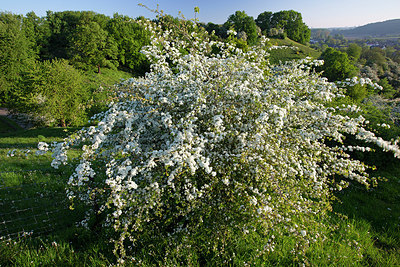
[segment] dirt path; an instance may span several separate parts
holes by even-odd
[[[0,108],[0,116],[7,116],[9,113],[7,109],[8,108]]]

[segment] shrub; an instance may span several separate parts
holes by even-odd
[[[343,90],[311,71],[313,65],[322,63],[305,60],[274,66],[268,64],[265,40],[245,53],[231,44],[208,41],[206,34],[200,31],[186,35],[148,22],[144,22],[153,35],[151,45],[143,49],[152,63],[150,72],[143,78],[131,79],[120,85],[120,99],[111,104],[109,110],[97,115],[98,125],[84,128],[75,135],[53,146],[54,158],[52,165],[57,168],[62,164],[71,164],[76,170],[69,179],[68,197],[74,201],[81,201],[98,208],[87,215],[86,225],[91,219],[100,220],[99,213],[105,217],[101,225],[115,233],[115,251],[121,262],[141,253],[142,249],[150,250],[159,244],[163,244],[165,256],[175,247],[176,257],[188,263],[191,259],[198,263],[207,258],[220,257],[229,262],[234,260],[236,254],[227,248],[238,240],[257,239],[258,255],[273,250],[276,237],[288,235],[294,238],[293,253],[304,255],[309,243],[324,237],[316,231],[330,209],[331,191],[342,189],[352,180],[369,185],[368,167],[361,162],[350,158],[346,150],[369,150],[363,146],[349,148],[341,145],[345,134],[373,143],[400,156],[399,146],[383,140],[364,128],[366,121],[361,117],[350,118],[337,113],[342,110],[357,112],[355,105],[343,108],[327,107],[332,100],[343,95]],[[67,150],[74,145],[82,145],[82,154],[77,161],[67,162]],[[191,246],[197,255],[185,258],[184,252]],[[340,146],[327,146],[327,139],[336,141]],[[211,52],[216,45],[220,50],[219,55]]]

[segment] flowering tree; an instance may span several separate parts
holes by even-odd
[[[52,165],[57,168],[62,164],[74,164],[75,171],[69,179],[68,197],[98,207],[98,212],[105,215],[103,225],[115,231],[115,253],[122,259],[133,253],[143,239],[168,240],[168,245],[191,244],[191,239],[202,240],[205,245],[197,244],[200,250],[218,250],[229,242],[231,233],[244,236],[254,233],[269,236],[269,241],[260,247],[263,252],[272,250],[275,235],[291,234],[302,244],[316,239],[315,225],[321,223],[330,205],[331,192],[343,188],[352,180],[369,185],[368,166],[349,157],[348,150],[368,150],[368,147],[347,147],[341,144],[347,134],[355,135],[359,139],[376,144],[400,157],[398,145],[383,140],[364,128],[366,121],[361,117],[340,115],[339,111],[357,112],[356,106],[330,107],[331,100],[343,96],[343,90],[314,73],[311,66],[323,63],[309,59],[273,66],[268,63],[267,40],[245,52],[228,44],[208,40],[204,31],[180,32],[145,21],[146,28],[153,33],[151,44],[142,50],[152,63],[150,72],[142,78],[130,79],[120,85],[120,100],[110,104],[109,110],[97,115],[98,125],[85,128],[63,142],[53,145],[54,159]],[[75,161],[67,161],[67,150],[81,144],[83,154]],[[41,143],[41,152],[49,148]],[[89,212],[87,220],[96,215]],[[334,140],[328,146],[326,140]]]

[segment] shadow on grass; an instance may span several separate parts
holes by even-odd
[[[368,189],[359,184],[352,183],[350,187],[336,194],[340,201],[334,204],[334,211],[347,216],[348,218],[356,221],[365,222],[371,226],[371,232],[375,242],[375,246],[384,250],[400,250],[400,160],[394,159],[387,162],[386,166],[380,166],[377,171],[373,172],[370,176],[378,177],[382,177],[377,186]]]
[[[66,128],[56,128],[52,127],[50,128],[35,128],[26,130],[22,129],[4,133],[0,133],[0,148],[7,149],[28,149],[37,148],[38,142],[43,141],[49,142],[56,141],[61,141],[62,139],[67,137],[79,130],[82,127]]]
[[[82,128],[83,127],[70,127],[66,128],[56,127],[50,127],[46,128],[35,128],[24,130],[26,129],[21,129],[8,132],[4,133],[0,133],[0,138],[14,137],[25,138],[36,138],[40,135],[46,138],[64,138]]]

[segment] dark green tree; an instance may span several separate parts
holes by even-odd
[[[46,34],[48,34],[46,24],[44,23],[44,19],[43,19],[39,17],[33,12],[28,12],[24,18],[23,16],[23,25],[22,25],[25,32],[25,34],[30,43],[33,44],[33,48],[35,55],[39,55],[42,49],[46,44]]]
[[[228,37],[227,32],[228,29],[225,28],[224,25],[215,24],[211,22],[209,22],[205,27],[206,31],[211,34],[214,30],[216,36],[217,36],[224,39]]]
[[[257,26],[253,18],[254,17],[249,16],[243,11],[236,11],[235,14],[230,15],[224,25],[224,27],[228,29],[233,28],[238,32],[242,31],[246,33],[247,37],[247,43],[250,45],[255,45],[258,39],[257,28]]]
[[[381,86],[382,86],[382,91],[380,92],[378,92],[386,98],[392,98],[397,92],[397,90],[391,85],[386,77],[382,79],[377,83]]]
[[[268,35],[269,30],[272,28],[271,25],[271,20],[273,16],[273,13],[271,12],[266,11],[258,15],[257,19],[255,20],[256,24],[261,30],[264,35]]]
[[[368,94],[367,86],[366,85],[356,84],[357,85],[350,86],[347,88],[346,89],[346,95],[348,96],[356,102],[358,103],[362,101]]]
[[[76,36],[78,26],[89,25],[94,22],[98,24],[104,31],[110,17],[90,11],[70,11],[56,12],[48,11],[45,19],[43,28],[46,28],[47,33],[47,41],[46,45],[42,51],[41,57],[43,60],[59,58],[67,59],[71,59],[71,50],[74,45],[73,41]]]
[[[363,50],[361,56],[362,59],[364,59],[367,65],[371,66],[374,64],[376,64],[384,69],[388,68],[387,67],[387,61],[385,55],[385,53],[382,48],[376,47],[369,48],[367,47],[364,49]]]
[[[362,47],[355,43],[351,43],[346,50],[346,52],[351,60],[355,62],[360,58],[362,50]]]
[[[146,57],[140,52],[142,47],[150,43],[149,33],[135,21],[129,17],[116,14],[114,14],[113,18],[109,20],[106,29],[115,41],[118,51],[117,57],[121,68],[123,69],[139,75],[144,75],[149,69],[149,63]]]
[[[42,54],[42,60],[53,59],[59,58],[68,59],[69,57],[68,55],[71,44],[72,36],[75,33],[77,26],[80,22],[81,12],[71,11],[60,12],[56,12],[48,11],[45,20],[48,28],[49,34],[47,42],[47,46],[43,49]]]
[[[301,13],[291,10],[287,11],[282,11],[274,13],[270,21],[270,28],[283,29],[286,34],[288,38],[300,43],[305,44],[309,42],[311,34],[311,32],[307,25],[303,22]]]
[[[118,67],[117,55],[118,49],[113,37],[109,35],[107,31],[103,30],[97,22],[92,21],[87,23],[78,25],[75,32],[72,36],[70,51],[71,59],[72,63],[79,68],[85,69],[89,69],[93,67],[97,68],[99,74],[101,71],[101,67],[105,67],[114,68]]]
[[[348,57],[346,53],[340,51],[329,47],[322,53],[320,59],[324,60],[324,65],[318,69],[323,72],[323,76],[327,77],[329,81],[341,81],[354,76],[360,71],[354,66]]]

